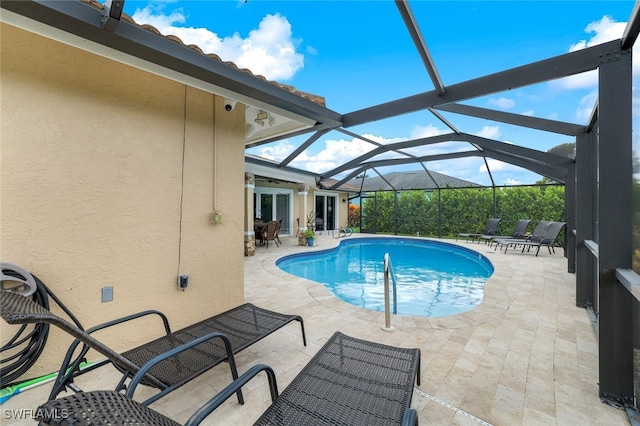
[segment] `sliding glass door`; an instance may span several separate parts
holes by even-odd
[[[279,235],[291,235],[292,199],[293,191],[284,189],[256,187],[254,191],[254,195],[255,217],[261,219],[265,223],[273,220],[282,221]]]
[[[330,230],[337,229],[337,225],[338,221],[337,216],[337,196],[334,194],[331,195],[327,194],[315,194],[315,215],[316,219],[315,227],[317,231]]]

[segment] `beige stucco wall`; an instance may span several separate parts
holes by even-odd
[[[0,213],[0,260],[22,266],[42,279],[78,317],[85,327],[144,309],[157,309],[166,313],[175,329],[243,303],[244,161],[244,109],[225,112],[222,99],[175,82],[3,24],[1,30]],[[122,325],[118,331],[97,336],[119,351],[147,340],[161,333],[159,325]],[[56,370],[70,340],[64,333],[53,330],[42,358],[26,376],[31,377]],[[189,273],[190,287],[184,292],[177,290],[177,274]],[[225,214],[222,225],[212,225],[209,218],[214,205]],[[101,303],[101,287],[113,286],[114,301]],[[16,329],[2,322],[0,330],[3,344]]]

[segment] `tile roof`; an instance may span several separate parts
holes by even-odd
[[[442,188],[458,188],[481,187],[481,185],[432,171],[428,173],[421,171],[410,171],[406,172],[394,172],[381,176],[377,176],[365,177],[362,192],[367,192],[397,190],[422,190]],[[362,184],[362,178],[355,178],[348,182],[349,184],[360,188]]]
[[[262,75],[253,74],[249,69],[244,68],[240,69],[236,64],[230,61],[223,61],[218,55],[211,53],[206,53],[198,46],[193,44],[187,45],[178,37],[174,35],[163,35],[158,29],[151,25],[145,24],[139,24],[129,15],[123,13],[120,20],[130,24],[135,25],[152,33],[167,39],[197,52],[211,59],[248,74],[255,78],[262,80],[273,85],[324,107],[326,106],[324,97],[298,90],[295,87],[268,80]],[[104,11],[104,6],[96,0],[80,0],[81,2],[89,5],[101,11]]]

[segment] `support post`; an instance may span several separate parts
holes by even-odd
[[[597,205],[598,209],[599,289],[599,367],[600,397],[606,400],[624,405],[630,404],[633,400],[632,317],[632,299],[624,286],[617,282],[616,268],[630,269],[632,265],[632,175],[632,72],[631,51],[622,52],[618,49],[603,57],[599,70],[599,134],[597,156],[597,167],[599,179]]]
[[[594,308],[597,312],[596,299],[596,277],[594,271],[594,266],[597,260],[585,245],[584,240],[595,240],[595,215],[596,207],[595,202],[596,186],[595,158],[597,138],[597,132],[593,131],[586,134],[577,135],[576,142],[576,236],[575,240],[576,256],[576,305],[585,308]]]
[[[576,255],[575,248],[575,239],[576,207],[575,167],[576,165],[572,165],[567,168],[567,177],[565,183],[565,216],[566,226],[565,230],[566,234],[565,243],[565,255],[567,258],[567,269],[569,273],[575,273],[575,259]]]

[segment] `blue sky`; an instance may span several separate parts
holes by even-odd
[[[434,89],[393,1],[204,1],[141,1],[127,0],[125,10],[138,24],[149,23],[166,35],[175,34],[188,44],[196,44],[207,53],[212,53],[273,80],[325,97],[327,107],[341,114]],[[481,1],[414,1],[408,2],[445,86],[529,63],[620,37],[633,8],[633,1]],[[592,73],[471,100],[465,103],[504,111],[585,124],[596,99],[596,76]],[[427,110],[348,129],[383,143],[393,142],[449,132],[447,127]],[[463,131],[543,151],[572,139],[568,137],[443,113],[450,122]],[[290,165],[316,172],[329,170],[373,148],[370,144],[330,131]],[[490,184],[482,159],[471,158],[427,163],[429,169],[483,184]],[[495,184],[533,183],[540,177],[522,169],[492,160],[490,164]],[[300,137],[254,148],[247,152],[278,160],[282,159],[307,138]],[[467,149],[460,142],[408,151],[412,154]],[[639,69],[634,65],[634,91]],[[418,164],[403,169],[421,169]],[[381,174],[392,170],[380,169]]]

